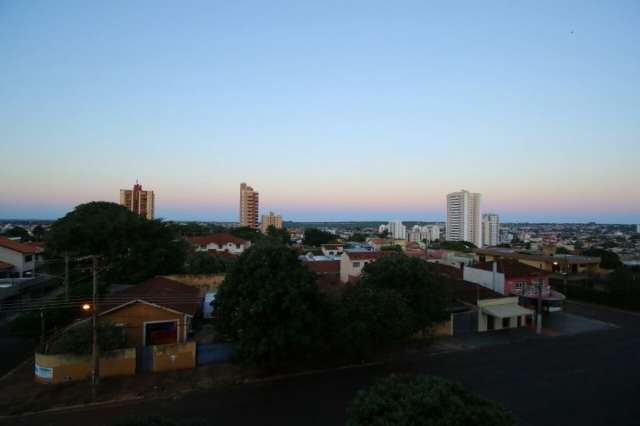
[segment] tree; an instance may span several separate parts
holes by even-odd
[[[242,254],[223,283],[219,287],[213,306],[213,320],[216,331],[223,339],[234,342],[235,355],[239,360],[264,366],[273,367],[305,355],[316,343],[321,331],[321,316],[326,309],[315,281],[315,276],[302,265],[294,252],[285,246],[269,241],[264,241],[256,244]]]
[[[253,242],[255,242],[260,239],[264,237],[258,230],[248,227],[236,227],[231,230],[230,233],[235,236],[239,238]]]
[[[41,241],[44,239],[46,232],[45,228],[42,225],[38,225],[34,227],[32,231],[33,237],[36,241]]]
[[[560,246],[561,247],[556,247],[555,252],[555,254],[560,255],[566,255],[570,254],[570,252],[567,248]]]
[[[47,236],[47,247],[50,255],[61,256],[67,253],[74,256],[98,255],[102,257],[100,261],[103,273],[109,280],[124,282],[138,282],[155,275],[178,273],[183,271],[187,252],[186,243],[177,237],[169,226],[159,220],[149,220],[131,212],[124,207],[114,203],[104,202],[92,202],[77,206],[74,210],[52,224]]]
[[[90,321],[85,322],[71,327],[50,343],[47,354],[63,354],[70,353],[82,355],[91,353],[92,349],[92,343],[93,331]],[[124,348],[126,345],[126,330],[111,323],[101,321],[98,325],[98,341],[101,351],[107,351]]]
[[[458,385],[439,377],[421,376],[399,376],[393,375],[378,381],[368,389],[359,391],[348,409],[347,426],[384,426],[391,425],[406,426],[415,425],[438,426],[515,426],[516,422],[511,415],[496,403],[486,400]]]
[[[304,230],[304,234],[303,243],[309,246],[319,246],[323,244],[327,244],[335,239],[335,235],[325,231],[315,228],[308,228]]]
[[[289,234],[286,228],[277,228],[271,224],[267,229],[267,236],[277,242],[284,244],[288,244],[290,240]]]
[[[361,285],[378,289],[388,289],[398,291],[408,304],[412,312],[413,320],[413,330],[426,332],[434,323],[446,317],[444,311],[447,296],[446,287],[441,276],[432,271],[430,265],[424,260],[419,258],[406,256],[402,254],[395,254],[390,256],[381,258],[365,266],[361,280]]]
[[[390,231],[386,229],[384,230],[378,234],[378,237],[384,239],[385,239],[390,235]]]
[[[366,240],[366,235],[362,233],[356,233],[353,233],[350,239],[350,241],[357,242],[365,242]]]
[[[12,238],[20,238],[22,242],[23,241],[30,241],[33,239],[29,233],[25,228],[18,226],[14,226],[8,230],[3,234],[5,237]]]
[[[402,253],[403,251],[401,246],[396,244],[391,245],[385,246],[380,247],[380,251],[391,251],[399,253]]]
[[[473,243],[466,241],[452,241],[446,240],[439,243],[442,249],[448,250],[465,252],[469,252],[472,248],[477,248]]]
[[[377,350],[401,340],[409,335],[412,330],[412,313],[406,301],[397,291],[388,289],[376,289],[357,284],[347,286],[335,304],[331,317],[331,337],[337,350],[353,360],[360,360],[368,358]]]
[[[222,273],[228,271],[233,261],[226,258],[220,255],[204,252],[195,252],[189,256],[187,263],[187,271],[192,274],[207,274]]]
[[[606,269],[616,269],[622,267],[623,265],[618,255],[608,250],[603,249],[599,248],[591,248],[584,251],[583,254],[585,256],[597,257],[601,258],[600,267]]]

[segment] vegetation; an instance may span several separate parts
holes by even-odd
[[[388,238],[389,234],[390,236],[390,231],[386,229],[384,230],[378,234],[378,237],[384,239]]]
[[[206,274],[223,273],[229,271],[234,260],[217,254],[204,252],[194,252],[189,257],[187,261],[187,272],[191,274]]]
[[[442,249],[455,251],[466,252],[470,252],[472,249],[477,248],[473,243],[466,241],[452,241],[446,240],[440,242],[440,246]]]
[[[306,228],[304,232],[303,244],[310,246],[318,246],[329,243],[335,239],[335,235],[325,231],[315,228]]]
[[[488,401],[469,391],[460,385],[449,382],[442,378],[425,376],[397,376],[393,375],[377,382],[367,390],[359,391],[348,409],[347,426],[386,426],[390,425],[403,426],[417,425],[434,426],[513,426],[517,423],[510,414],[494,402]]]
[[[99,255],[102,269],[108,280],[123,282],[138,282],[156,275],[178,273],[183,271],[186,257],[186,243],[177,237],[171,227],[159,220],[148,220],[115,203],[103,202],[92,202],[77,206],[74,210],[52,224],[47,236],[47,246],[51,256],[61,256],[68,252],[71,256]]]
[[[398,342],[408,336],[411,332],[412,313],[406,301],[397,291],[388,289],[376,289],[359,285],[348,285],[337,302],[331,315],[332,324],[331,335],[335,350],[354,360],[360,360],[370,358],[375,351]]]
[[[560,255],[568,255],[572,253],[566,248],[561,246],[560,247],[556,247],[555,252],[555,254]]]
[[[8,230],[3,233],[2,235],[8,238],[20,238],[22,242],[27,241],[32,241],[33,239],[32,237],[26,229],[22,227],[18,226],[14,226]]]
[[[274,241],[284,244],[288,244],[290,241],[290,237],[288,232],[286,228],[279,228],[281,229],[276,228],[271,224],[267,229],[267,233],[266,235]]]
[[[67,330],[57,338],[50,343],[47,353],[52,354],[62,354],[71,353],[81,355],[90,354],[92,350],[92,326],[90,321],[85,322],[74,326]],[[126,330],[111,323],[103,322],[99,322],[98,327],[98,343],[101,351],[109,351],[124,348],[126,344]]]
[[[396,291],[403,297],[410,307],[412,313],[411,330],[426,332],[435,322],[445,318],[444,310],[447,294],[445,284],[442,278],[431,270],[428,263],[423,259],[398,254],[382,258],[365,266],[360,285],[380,290],[386,289]]]
[[[179,223],[175,223],[171,222],[168,225],[177,236],[182,237],[186,237],[199,236],[220,233],[228,232],[228,229],[222,226],[213,224],[205,224],[192,222],[183,224]]]
[[[233,235],[239,238],[253,242],[255,242],[265,237],[258,230],[248,227],[237,227],[231,229],[230,232]]]
[[[403,251],[401,246],[396,244],[392,245],[384,246],[380,247],[380,251],[391,251],[399,253],[402,253]]]
[[[606,269],[616,269],[622,267],[623,265],[618,255],[608,250],[599,248],[591,248],[583,251],[583,255],[585,256],[600,257],[601,259],[600,267]]]
[[[357,233],[353,233],[350,239],[350,241],[357,242],[365,242],[367,237],[365,234],[356,232]]]
[[[323,322],[321,318],[325,308],[313,275],[300,262],[295,253],[283,245],[268,241],[263,241],[256,244],[242,254],[223,283],[219,288],[213,306],[213,320],[217,333],[224,339],[234,342],[235,348],[235,355],[239,360],[269,367],[275,367],[296,358],[302,357],[316,344]]]

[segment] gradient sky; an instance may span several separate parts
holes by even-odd
[[[239,182],[246,181],[260,192],[262,213],[273,209],[291,220],[442,220],[445,215],[445,194],[463,188],[484,194],[483,210],[500,213],[502,221],[593,221],[609,223],[640,223],[640,3],[636,1],[503,1],[499,2],[281,1],[173,2],[151,1],[0,1],[0,218],[57,218],[84,201],[119,199],[119,189],[132,186],[136,179],[156,193],[156,215],[170,219],[237,220]]]

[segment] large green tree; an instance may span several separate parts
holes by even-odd
[[[617,254],[605,249],[597,248],[591,248],[583,251],[583,255],[588,256],[597,257],[601,258],[600,267],[606,269],[616,269],[622,267],[622,262]]]
[[[52,256],[61,256],[67,253],[73,256],[100,255],[101,272],[111,281],[135,283],[158,274],[178,273],[183,271],[186,257],[186,243],[176,237],[172,229],[160,220],[149,220],[131,212],[124,207],[114,203],[104,202],[93,202],[77,206],[74,210],[52,224],[47,236],[47,248]]]
[[[255,242],[264,238],[264,235],[257,230],[249,227],[238,227],[231,229],[230,233],[235,236],[252,242]]]
[[[309,246],[319,246],[323,244],[326,244],[334,240],[336,236],[328,232],[315,228],[308,228],[304,230],[304,234],[303,243]]]
[[[270,238],[277,242],[284,244],[288,244],[290,241],[290,237],[288,232],[286,228],[277,228],[271,224],[267,229],[266,235]]]
[[[7,230],[3,235],[3,236],[13,238],[20,238],[22,242],[23,241],[30,241],[33,239],[29,233],[25,228],[19,226],[15,226]]]
[[[219,288],[213,306],[213,319],[216,332],[224,339],[234,342],[235,356],[242,361],[270,367],[274,367],[291,361],[306,354],[316,344],[321,333],[322,319],[325,309],[323,299],[316,284],[314,275],[301,264],[295,253],[285,246],[266,240],[257,243],[242,254],[230,273]]]
[[[189,257],[187,263],[187,272],[193,274],[207,274],[222,273],[229,270],[233,261],[221,255],[204,252],[194,252]]]
[[[447,297],[446,286],[441,276],[433,272],[429,264],[424,260],[419,258],[406,256],[402,254],[393,254],[366,265],[360,284],[377,289],[384,289],[395,290],[403,296],[411,309],[413,317],[413,330],[426,332],[434,323],[445,318],[444,310]]]
[[[516,422],[511,414],[495,403],[484,399],[460,385],[449,382],[443,378],[426,376],[397,376],[393,375],[378,381],[368,389],[359,391],[348,409],[347,426],[413,426],[417,425],[432,426],[515,426]]]

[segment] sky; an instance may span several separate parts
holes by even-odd
[[[483,194],[482,211],[499,213],[502,221],[640,223],[640,9],[639,1],[374,1],[107,1],[0,1],[0,218],[56,219],[82,203],[95,200],[119,201],[119,188],[130,188],[138,178],[143,187],[155,191],[157,216],[177,220],[235,221],[238,217],[239,184],[244,181],[260,192],[260,212],[277,211],[287,220],[444,220],[447,193],[463,189]]]

